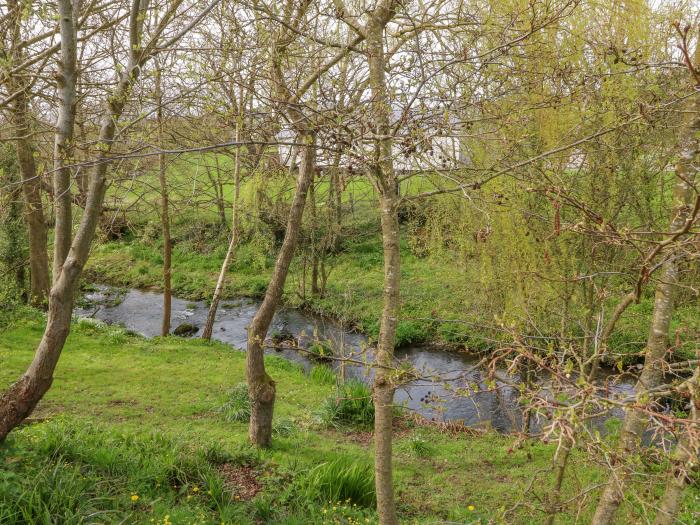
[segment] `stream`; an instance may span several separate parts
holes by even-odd
[[[490,428],[503,433],[521,429],[523,417],[516,388],[505,383],[518,384],[520,379],[509,376],[505,370],[496,371],[497,389],[488,389],[486,371],[478,367],[478,358],[467,354],[420,346],[413,346],[396,349],[396,358],[407,362],[414,367],[421,379],[415,379],[396,391],[395,402],[431,420],[442,421],[461,421],[468,427]],[[336,353],[359,363],[335,362],[333,366],[347,378],[352,377],[367,381],[371,380],[371,370],[360,363],[373,360],[366,336],[342,328],[334,321],[290,308],[280,307],[274,317],[269,333],[291,333],[303,349],[316,341],[327,341]],[[92,317],[109,324],[116,324],[146,337],[160,336],[163,297],[162,293],[132,289],[125,290],[99,285],[86,295],[74,312],[78,317]],[[247,329],[259,305],[257,300],[242,298],[221,302],[211,338],[228,344],[237,349],[246,349]],[[186,322],[199,328],[198,336],[204,326],[209,306],[202,301],[188,301],[172,297],[172,328]],[[608,376],[607,381],[609,398],[630,396],[633,392],[635,384],[630,376],[621,379]],[[266,353],[280,355],[301,365],[308,371],[315,363],[303,352],[289,348],[267,349]],[[597,417],[593,422],[594,427],[604,430],[604,420],[610,417],[620,417],[621,411],[612,408],[606,415]],[[531,432],[541,428],[543,422],[534,417],[530,422]],[[534,379],[546,387],[547,378],[538,373]],[[462,395],[455,395],[455,389],[461,389]]]

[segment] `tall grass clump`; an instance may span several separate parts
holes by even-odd
[[[317,384],[322,385],[334,384],[336,381],[336,375],[334,370],[330,366],[324,365],[317,365],[313,366],[309,374],[312,381]]]
[[[239,383],[230,391],[227,401],[219,410],[223,415],[224,419],[229,422],[249,422],[251,414],[251,407],[248,392],[248,388],[246,383]]]
[[[345,425],[365,427],[371,427],[374,422],[374,407],[369,386],[358,380],[352,379],[347,381],[339,386],[335,395],[327,400],[324,406],[322,416],[325,423],[329,425],[338,427]]]
[[[371,508],[376,505],[376,498],[374,473],[370,464],[345,456],[341,456],[334,460],[322,463],[310,469],[300,480],[301,493],[308,501],[329,502],[347,502],[356,504],[363,507]]]
[[[205,502],[193,497],[192,501],[181,498],[182,493],[192,493],[192,488],[197,487],[196,494],[212,490],[222,483],[217,471],[207,460],[205,450],[196,449],[158,433],[140,435],[122,434],[112,428],[104,428],[72,419],[57,419],[48,423],[16,430],[0,449],[0,504],[0,524],[9,525],[76,523],[141,523],[142,503],[147,502],[187,517],[189,523]]]

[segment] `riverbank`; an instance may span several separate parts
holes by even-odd
[[[397,345],[431,344],[453,349],[483,352],[509,341],[509,334],[495,318],[499,312],[486,300],[487,294],[478,292],[480,284],[475,269],[469,269],[448,258],[416,257],[404,242],[402,246],[402,307],[397,332]],[[295,259],[286,286],[283,300],[286,305],[333,318],[346,327],[354,328],[373,338],[378,334],[378,321],[381,310],[382,272],[381,244],[377,238],[347,243],[342,250],[328,259],[329,277],[324,296],[320,297],[301,291],[305,278],[302,254]],[[98,244],[94,249],[88,264],[85,282],[100,282],[130,288],[162,290],[161,246],[158,239],[128,238],[121,241]],[[194,237],[182,232],[174,247],[172,279],[174,295],[191,300],[208,300],[212,294],[226,247],[225,234]],[[251,242],[242,243],[228,273],[224,294],[225,299],[235,299],[243,296],[257,298],[264,294],[274,259],[274,251]],[[638,362],[645,343],[648,321],[651,315],[651,299],[644,297],[641,302],[630,307],[610,341],[610,347],[615,356],[609,363],[616,366],[621,361],[626,365]],[[681,360],[693,349],[683,343],[686,339],[690,342],[700,323],[696,307],[681,307],[674,316],[672,331],[682,343],[675,355]]]
[[[244,380],[244,355],[223,344],[173,338],[146,339],[130,335],[119,327],[76,321],[59,364],[53,386],[34,415],[45,422],[21,428],[0,449],[3,476],[0,480],[0,522],[12,524],[44,511],[73,523],[93,515],[105,523],[285,523],[375,523],[374,510],[320,499],[310,480],[321,464],[371,465],[371,434],[362,429],[327,427],[321,416],[325,401],[335,395],[333,385],[276,356],[266,357],[268,370],[277,383],[276,433],[272,449],[261,453],[248,448],[246,422],[227,420],[222,408],[231,398],[232,386]],[[485,523],[512,508],[505,522],[516,524],[540,523],[543,515],[530,504],[547,493],[552,481],[550,465],[555,445],[532,442],[519,446],[516,438],[490,433],[473,435],[444,432],[428,427],[414,427],[408,422],[396,429],[396,487],[401,516],[404,523],[433,523],[444,520],[466,523]],[[24,370],[42,333],[44,317],[36,313],[13,320],[0,337],[0,386],[5,387]],[[567,500],[579,486],[600,482],[599,469],[581,450],[573,457],[575,473],[563,489]],[[590,492],[581,503],[579,521],[585,522],[596,493]],[[685,520],[692,519],[697,491],[691,488],[686,499]],[[633,504],[626,504],[623,515],[633,523],[642,520]],[[575,523],[574,508],[557,522]]]

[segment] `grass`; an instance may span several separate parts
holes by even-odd
[[[239,383],[232,389],[226,402],[220,409],[226,421],[231,422],[248,422],[251,414],[251,407],[246,383]]]
[[[143,339],[113,327],[86,321],[75,323],[60,361],[52,387],[34,415],[47,421],[17,429],[0,447],[0,523],[140,523],[178,524],[259,523],[300,524],[376,522],[376,516],[369,506],[372,451],[367,432],[329,428],[317,421],[326,399],[334,394],[334,385],[312,379],[299,366],[272,355],[265,362],[278,387],[273,448],[259,452],[247,446],[247,423],[222,417],[221,407],[231,400],[231,387],[245,380],[244,354],[222,344],[174,338]],[[552,484],[549,467],[555,446],[530,442],[519,448],[513,438],[496,434],[452,435],[430,427],[411,428],[410,420],[396,435],[395,482],[399,512],[404,523],[432,523],[442,520],[471,523],[499,516],[507,509],[514,508],[505,523],[525,524],[541,522],[542,514],[528,505],[514,506],[518,503],[536,503]],[[0,389],[16,379],[29,363],[43,328],[44,316],[25,309],[24,314],[7,322],[0,337]],[[572,457],[572,475],[565,485],[564,495],[601,480],[599,469],[580,450]],[[699,493],[694,489],[688,492],[684,517],[688,522],[700,516],[695,500]],[[642,521],[630,504],[622,510],[628,524]],[[587,520],[594,491],[585,502],[580,519]],[[573,524],[573,511],[558,521]],[[257,492],[247,491],[254,481]]]
[[[368,385],[356,379],[351,379],[339,385],[335,394],[327,399],[323,411],[323,420],[327,425],[341,427],[348,425],[363,428],[369,428],[373,425],[375,412],[370,389]]]
[[[300,480],[301,491],[307,499],[322,502],[343,502],[347,504],[354,504],[361,507],[372,508],[376,505],[375,480],[372,465],[366,462],[358,462],[357,459],[346,456],[341,456],[333,460],[317,465],[308,471]]]

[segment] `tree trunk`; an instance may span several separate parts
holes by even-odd
[[[399,200],[396,177],[393,165],[391,127],[390,122],[391,108],[385,75],[384,30],[393,15],[394,1],[381,3],[370,15],[366,28],[367,50],[372,100],[372,117],[375,123],[376,143],[376,163],[373,168],[380,197],[379,201],[383,247],[384,269],[383,306],[376,360],[377,367],[373,389],[375,412],[375,478],[378,514],[381,525],[398,525],[393,488],[392,444],[393,420],[393,400],[395,387],[392,377],[394,350],[399,307],[400,263],[400,236],[398,214]]]
[[[37,172],[34,156],[34,150],[28,139],[29,130],[27,126],[26,100],[21,95],[16,103],[24,108],[13,113],[16,123],[20,124],[16,147],[25,204],[25,218],[27,226],[29,245],[30,286],[29,303],[34,306],[45,308],[48,298],[50,285],[49,262],[47,251],[47,229],[41,194],[41,180]]]
[[[543,525],[553,525],[557,515],[561,510],[561,492],[568,464],[569,457],[574,444],[569,437],[562,434],[560,437],[560,446],[554,459],[555,467],[555,479],[552,490],[547,503],[546,510],[547,517]]]
[[[0,399],[0,442],[31,413],[52,384],[53,374],[69,332],[75,293],[90,250],[102,209],[106,189],[107,157],[112,147],[117,123],[133,84],[137,78],[142,65],[137,59],[146,5],[138,0],[134,0],[131,13],[130,58],[129,63],[105,106],[100,127],[98,142],[101,146],[91,178],[86,206],[76,235],[73,241],[68,255],[50,291],[48,316],[45,330],[32,362],[23,376],[6,390]]]
[[[163,248],[163,311],[161,333],[163,337],[168,336],[170,332],[172,300],[171,270],[172,252],[172,245],[170,229],[169,206],[169,197],[166,176],[166,161],[165,154],[161,153],[158,157],[159,179],[161,198],[161,213]],[[159,147],[163,148],[162,84],[160,64],[156,64],[155,92],[157,107],[157,120]]]
[[[656,287],[655,299],[652,322],[646,345],[644,367],[635,388],[638,401],[648,396],[648,390],[660,385],[663,380],[663,369],[668,340],[669,328],[674,309],[674,297],[678,280],[679,253],[675,253],[672,243],[666,254]],[[677,183],[674,189],[674,204],[670,231],[673,235],[684,231],[688,221],[694,219],[691,215],[691,202],[695,194],[693,186],[697,165],[700,160],[700,101],[696,100],[693,105],[695,114],[681,139],[681,152],[676,168]],[[642,412],[630,407],[626,412],[619,443],[619,458],[620,472],[613,472],[601,495],[591,525],[608,525],[612,523],[615,514],[623,499],[628,477],[624,472],[625,464],[624,458],[634,455],[647,424],[647,416]]]
[[[41,194],[41,179],[37,171],[31,135],[28,101],[29,94],[21,83],[12,77],[9,82],[10,92],[21,92],[12,105],[11,117],[16,133],[15,147],[19,166],[26,211],[25,215],[29,240],[30,286],[29,303],[37,307],[45,307],[48,299],[50,284],[49,264],[47,250],[47,228]],[[24,55],[20,46],[21,9],[17,0],[11,0],[8,4],[9,11],[13,12],[12,39],[12,58],[14,63],[23,63]]]
[[[234,255],[235,248],[238,242],[238,207],[240,191],[240,147],[237,146],[235,153],[234,164],[234,193],[232,207],[232,223],[230,240],[225,258],[223,262],[212,299],[205,327],[202,336],[203,339],[210,340],[212,335],[213,327],[224,286],[227,273]],[[238,143],[240,132],[240,117],[236,125],[235,139]]]
[[[395,388],[391,377],[399,306],[400,259],[399,242],[398,199],[392,194],[386,194],[380,196],[382,237],[383,243],[384,267],[383,307],[378,346],[376,356],[376,369],[374,385],[375,421],[375,470],[378,513],[382,525],[398,524],[398,519],[396,515],[393,488],[392,449],[393,415],[393,400]]]
[[[72,237],[72,216],[71,175],[70,168],[66,167],[72,156],[76,108],[77,60],[77,47],[75,26],[77,2],[69,0],[58,0],[61,41],[61,55],[57,79],[60,102],[56,125],[54,145],[54,170],[53,181],[55,220],[53,269],[53,283],[58,279],[64,262],[69,253]]]
[[[700,368],[696,368],[694,375],[688,383],[688,390],[690,394],[691,409],[686,428],[676,448],[674,456],[671,460],[671,465],[664,493],[660,503],[658,512],[653,525],[672,525],[678,522],[677,517],[683,500],[683,496],[686,486],[691,482],[693,474],[697,470],[700,447],[698,440],[700,401]]]
[[[249,436],[252,443],[260,447],[267,447],[271,444],[272,420],[276,390],[275,383],[265,370],[263,345],[274,314],[282,295],[290,264],[293,257],[302,220],[306,198],[315,168],[315,133],[307,132],[301,136],[305,145],[302,149],[302,161],[295,192],[288,218],[284,239],[263,301],[248,329],[248,337],[246,361],[247,380],[251,405],[251,416],[249,426]]]
[[[315,182],[312,178],[309,189],[310,211],[311,218],[310,225],[310,240],[311,262],[311,297],[317,297],[320,295],[319,288],[319,255],[318,257],[319,248],[317,245],[317,214],[315,188]]]

